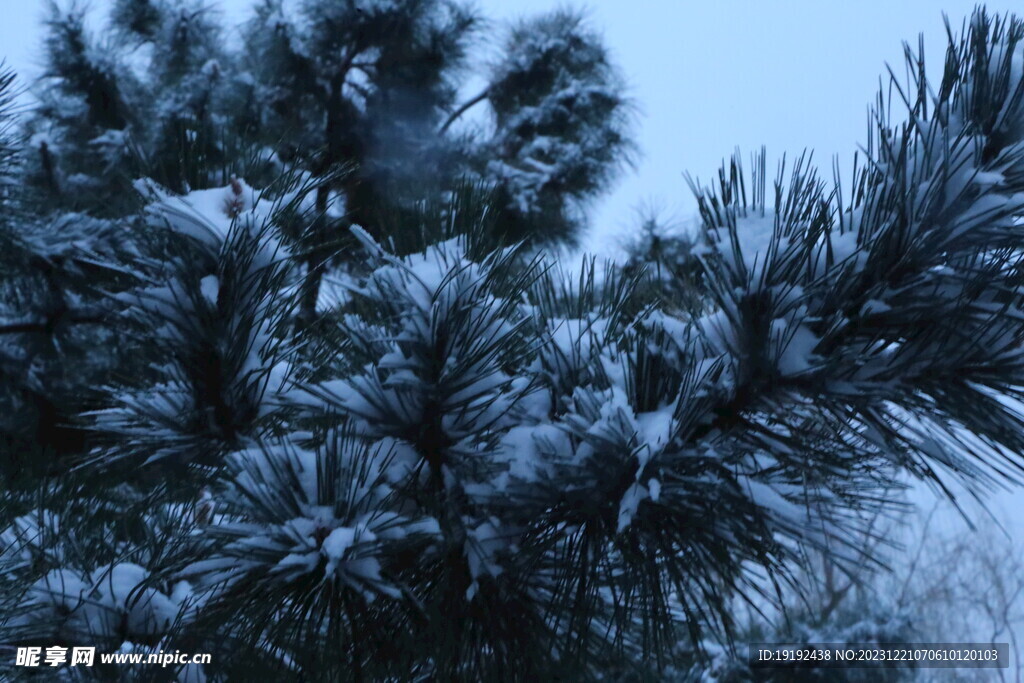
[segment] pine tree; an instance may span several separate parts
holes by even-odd
[[[40,474],[54,467],[53,456],[82,454],[86,441],[84,432],[73,425],[75,414],[91,404],[89,390],[103,377],[118,357],[120,344],[105,323],[110,312],[96,289],[116,283],[118,273],[103,263],[132,249],[109,221],[73,213],[56,216],[39,216],[37,196],[26,190],[23,181],[28,162],[25,140],[19,125],[16,81],[12,72],[0,72],[0,264],[0,374],[3,378],[0,403],[3,407],[0,423],[0,447],[4,455],[1,473],[9,481]]]
[[[615,170],[631,158],[632,144],[627,135],[630,109],[622,94],[626,88],[600,39],[577,11],[560,10],[521,21],[511,29],[500,60],[494,65],[487,88],[479,96],[489,102],[496,130],[479,148],[484,177],[494,178],[510,216],[515,217],[504,226],[504,234],[515,240],[546,234],[551,238],[573,241],[579,234],[586,202],[607,188]]]
[[[36,91],[40,104],[29,123],[33,144],[33,180],[50,206],[86,211],[101,217],[124,217],[140,207],[131,186],[138,177],[146,176],[179,193],[225,183],[231,174],[246,171],[255,176],[260,168],[251,149],[225,126],[223,108],[230,57],[222,50],[223,35],[211,8],[203,1],[172,2],[137,0],[115,3],[102,41],[85,28],[86,11],[73,4],[66,9],[54,2],[50,2],[46,44],[46,72]]]
[[[481,94],[459,103],[459,86],[471,76],[466,55],[481,32],[482,20],[467,4],[454,0],[258,2],[242,30],[240,46],[231,47],[210,6],[201,0],[123,0],[114,4],[109,19],[110,40],[100,43],[84,29],[84,11],[50,6],[47,79],[40,91],[42,105],[34,122],[35,182],[57,204],[106,216],[130,212],[128,185],[142,175],[177,193],[226,185],[232,174],[266,186],[284,169],[299,169],[322,181],[315,190],[316,228],[303,232],[308,273],[302,310],[304,320],[314,320],[326,261],[346,243],[347,228],[357,224],[380,238],[402,241],[401,224],[416,214],[415,204],[455,190],[466,181],[486,184],[501,195],[505,219],[493,227],[504,240],[573,241],[582,228],[585,203],[606,187],[630,152],[628,102],[624,99],[622,79],[597,34],[576,13],[560,12],[527,20],[513,28]],[[487,101],[492,120],[481,126],[460,126],[468,111]]]
[[[730,643],[736,599],[774,600],[785,585],[799,590],[798,559],[812,552],[841,570],[876,561],[861,542],[876,519],[895,511],[885,494],[906,473],[942,487],[956,480],[978,491],[1020,476],[1024,421],[1020,266],[1024,204],[1024,22],[977,11],[947,51],[942,81],[929,88],[921,56],[908,51],[910,85],[900,88],[908,116],[901,123],[880,97],[870,145],[848,201],[801,160],[770,189],[761,155],[748,175],[734,158],[711,189],[695,183],[703,226],[697,257],[706,294],[690,311],[650,304],[639,274],[589,263],[573,279],[522,243],[495,245],[493,228],[507,219],[508,194],[468,191],[399,207],[420,236],[399,249],[369,229],[351,229],[365,262],[339,282],[337,299],[316,327],[290,325],[308,294],[308,254],[292,248],[324,229],[316,199],[326,180],[306,168],[259,192],[240,180],[182,195],[144,183],[145,227],[121,268],[132,284],[109,298],[139,342],[141,370],[108,388],[106,405],[89,413],[96,444],[80,467],[33,490],[7,493],[0,542],[2,594],[16,596],[0,618],[0,643],[95,643],[102,648],[212,652],[208,678],[307,680],[584,680],[668,670],[682,633],[691,654],[711,639]],[[329,192],[347,181],[327,176]]]
[[[639,222],[624,247],[627,257],[622,269],[627,273],[645,273],[644,288],[660,306],[684,312],[691,312],[700,307],[704,298],[704,290],[699,256],[707,246],[694,226],[684,226],[664,217],[653,207],[642,207],[638,213]]]
[[[96,45],[86,30],[83,11],[74,6],[65,12],[51,1],[46,26],[44,86],[39,93],[39,118],[30,125],[33,151],[29,155],[30,177],[46,202],[75,210],[89,209],[104,217],[111,216],[110,209],[122,214],[128,209],[122,203],[125,197],[132,197],[129,178],[121,171],[125,160],[126,137],[134,114],[128,104],[131,91],[138,86],[130,72],[115,61],[109,45]]]

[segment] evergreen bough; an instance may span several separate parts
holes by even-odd
[[[921,56],[908,52],[910,83],[892,86],[908,117],[893,123],[887,99],[877,102],[874,134],[848,197],[821,181],[803,160],[769,186],[762,156],[748,175],[735,159],[712,188],[694,184],[704,225],[696,255],[708,298],[687,311],[642,297],[641,276],[586,264],[574,280],[521,244],[496,246],[487,231],[506,206],[487,185],[402,209],[428,231],[416,249],[396,249],[385,239],[354,227],[365,260],[334,283],[336,301],[316,326],[291,325],[305,293],[303,255],[290,252],[281,230],[298,216],[318,221],[316,180],[258,193],[240,181],[182,196],[150,185],[142,255],[126,268],[135,285],[111,298],[140,340],[147,364],[131,383],[110,387],[107,406],[89,413],[98,444],[78,470],[32,494],[8,494],[9,529],[0,536],[3,594],[19,596],[5,612],[0,642],[80,645],[213,652],[210,678],[401,680],[592,679],[666,666],[680,637],[698,645],[714,634],[728,643],[735,600],[777,599],[805,548],[821,552],[840,567],[874,560],[860,550],[874,520],[894,507],[887,494],[903,472],[945,488],[954,480],[979,491],[1019,478],[1024,444],[1021,258],[1024,253],[1024,23],[977,11],[947,51],[942,81],[929,89]]]

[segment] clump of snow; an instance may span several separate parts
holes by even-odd
[[[87,573],[66,569],[53,569],[33,585],[26,599],[26,611],[14,619],[28,628],[34,626],[50,630],[49,636],[67,642],[104,644],[107,648],[126,639],[149,640],[166,632],[184,613],[190,591],[180,585],[171,596],[146,585],[150,577],[149,572],[139,565],[122,562]]]

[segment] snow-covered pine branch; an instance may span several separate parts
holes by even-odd
[[[484,222],[399,254],[357,229],[367,268],[317,326],[294,326],[297,256],[281,246],[282,216],[243,185],[151,199],[155,251],[137,265],[138,288],[118,298],[153,360],[148,375],[111,390],[110,407],[91,416],[110,441],[93,454],[93,464],[139,464],[111,497],[154,503],[169,551],[94,514],[81,521],[82,533],[103,540],[95,557],[72,554],[44,528],[58,519],[65,533],[76,516],[59,513],[59,486],[33,514],[21,511],[0,539],[27,608],[3,625],[2,642],[20,642],[54,622],[85,639],[95,611],[72,605],[57,580],[121,618],[122,632],[96,621],[97,639],[123,635],[144,647],[189,642],[216,654],[218,674],[276,667],[288,674],[376,680],[419,677],[453,680],[594,678],[637,657],[660,665],[683,629],[696,646],[715,630],[728,639],[735,598],[754,598],[790,579],[791,561],[808,546],[837,564],[872,561],[862,537],[893,507],[887,496],[904,471],[942,485],[954,478],[979,489],[1019,478],[1024,377],[1020,215],[1024,209],[1024,24],[977,14],[947,56],[943,82],[930,91],[920,69],[906,94],[908,121],[894,125],[881,107],[868,160],[847,206],[801,161],[769,191],[762,156],[749,177],[735,160],[714,189],[696,187],[705,229],[698,252],[708,299],[688,314],[641,304],[635,275],[587,264],[573,281],[521,246],[485,251]],[[147,482],[146,475],[171,462],[199,472],[206,491],[189,479]],[[485,215],[453,195],[446,220]],[[116,588],[101,588],[98,577],[117,575]]]
[[[407,505],[438,518],[444,572],[428,585],[408,587],[428,604],[441,599],[452,632],[419,634],[461,644],[457,650],[436,649],[430,665],[446,675],[507,665],[491,637],[531,629],[558,661],[596,664],[601,646],[637,639],[643,652],[658,652],[673,636],[673,616],[681,613],[693,632],[729,623],[727,600],[735,589],[755,591],[750,566],[783,573],[789,552],[808,542],[846,561],[860,561],[854,542],[870,514],[887,503],[877,497],[901,469],[932,477],[1012,474],[1020,438],[1015,398],[1021,328],[1015,277],[1019,246],[1020,191],[1011,181],[1022,151],[1004,125],[999,148],[965,105],[972,87],[1004,102],[988,106],[1016,122],[1020,83],[1013,64],[1019,25],[1001,28],[978,15],[966,46],[955,50],[939,102],[912,102],[911,123],[883,136],[887,145],[873,153],[853,207],[835,205],[811,171],[799,163],[787,185],[780,180],[769,204],[763,167],[755,171],[748,200],[741,168],[734,166],[717,190],[700,192],[710,251],[704,255],[705,278],[715,305],[710,313],[682,319],[651,311],[619,324],[583,305],[568,319],[543,304],[559,297],[530,296],[526,281],[508,290],[490,283],[488,262],[467,261],[455,241],[398,260],[373,249],[384,261],[360,290],[374,314],[344,326],[364,338],[347,346],[367,351],[366,367],[310,389],[326,410],[352,421],[364,439],[399,439],[408,458]],[[1002,65],[972,66],[989,42],[1006,45]],[[535,344],[523,344],[521,331],[533,330]]]
[[[285,358],[290,343],[285,329],[292,323],[295,285],[291,278],[292,259],[272,228],[272,217],[277,208],[239,180],[226,187],[194,192],[185,197],[168,196],[157,188],[145,189],[154,199],[147,211],[146,229],[155,252],[140,260],[135,275],[140,284],[133,290],[115,295],[132,327],[144,336],[142,347],[148,353],[149,375],[133,387],[113,388],[109,407],[90,413],[96,431],[111,443],[101,460],[155,461],[168,459],[179,465],[194,463],[218,466],[226,453],[251,444],[274,425],[273,415],[282,408],[290,368]]]
[[[579,11],[561,9],[517,22],[509,32],[501,57],[493,67],[488,86],[480,98],[488,101],[494,121],[494,133],[478,150],[484,165],[481,175],[494,183],[515,219],[503,226],[512,239],[533,239],[548,243],[555,238],[574,241],[586,203],[609,185],[617,170],[630,162],[635,150],[629,136],[631,104],[624,94],[623,78],[611,60],[604,43]]]

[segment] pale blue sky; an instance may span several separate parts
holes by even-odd
[[[643,156],[636,170],[625,175],[612,193],[594,206],[591,248],[603,253],[616,243],[616,235],[633,224],[633,207],[642,202],[659,204],[683,219],[693,213],[694,203],[681,175],[688,170],[702,179],[712,179],[722,160],[738,145],[746,158],[764,143],[771,157],[813,148],[816,160],[828,170],[835,154],[846,169],[858,144],[865,139],[867,105],[872,101],[886,62],[902,65],[902,40],[915,41],[923,31],[932,68],[940,67],[944,43],[943,10],[957,28],[974,7],[974,0],[859,0],[600,0],[587,3],[594,25],[601,29],[630,82],[630,93],[641,109],[637,133]],[[0,51],[18,70],[30,75],[40,36],[39,19],[45,4],[35,0],[0,0]],[[486,15],[498,21],[556,6],[551,0],[482,0],[477,3]],[[230,15],[239,16],[252,0],[220,0],[219,5]],[[1002,12],[1014,6],[1009,1],[988,4],[991,11]],[[91,0],[91,6],[101,12],[110,0]]]

